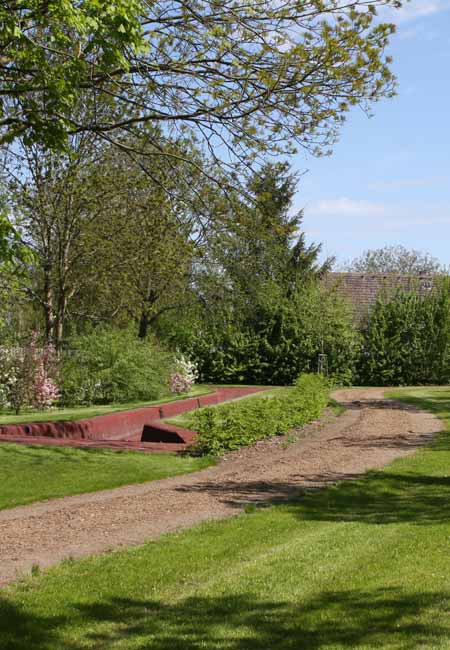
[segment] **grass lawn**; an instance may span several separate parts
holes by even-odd
[[[96,491],[128,484],[135,484],[199,470],[214,462],[209,457],[199,458],[179,456],[175,454],[147,454],[136,452],[118,452],[101,449],[81,449],[66,447],[39,447],[1,443],[0,448],[0,509],[9,508],[54,497],[58,497]],[[0,648],[3,649],[0,639]]]
[[[201,650],[374,650],[427,650],[450,649],[450,430],[440,436],[433,445],[353,482],[342,483],[285,505],[256,510],[227,521],[205,525],[134,549],[61,565],[49,573],[31,578],[0,593],[0,645],[3,650]],[[450,390],[419,389],[412,395],[450,421]]]
[[[18,415],[11,411],[0,411],[0,425],[36,422],[66,421],[89,418],[96,416],[127,410],[153,406],[169,402],[196,396],[204,395],[213,392],[209,386],[196,386],[191,392],[176,396],[169,394],[164,398],[159,400],[148,402],[141,402],[119,403],[108,405],[95,405],[87,407],[65,408],[58,408],[41,411],[29,409]]]

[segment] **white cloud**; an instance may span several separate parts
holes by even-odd
[[[309,224],[315,224],[316,229],[321,224],[334,222],[343,232],[347,229],[359,229],[392,232],[405,232],[412,228],[426,228],[450,225],[450,202],[405,201],[377,202],[361,199],[353,199],[346,197],[320,200],[305,206],[305,216]]]
[[[318,216],[355,217],[379,217],[387,215],[386,206],[382,203],[373,202],[366,200],[358,200],[345,197],[320,200],[306,207],[306,212],[310,215]]]
[[[340,260],[357,256],[364,249],[381,247],[388,244],[401,244],[409,248],[423,249],[429,251],[445,263],[450,265],[449,253],[447,243],[450,236],[450,200],[385,200],[375,201],[346,196],[335,198],[331,197],[309,202],[304,208],[304,220],[303,225],[311,240],[324,243],[324,253],[336,255]]]
[[[399,24],[413,21],[422,18],[437,14],[446,11],[450,9],[450,0],[411,0],[411,2],[405,2],[401,8],[397,9],[386,7],[380,9],[379,14],[383,20],[391,20],[394,22]]]

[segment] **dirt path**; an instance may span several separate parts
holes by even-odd
[[[239,512],[246,503],[259,501],[273,502],[292,497],[301,488],[322,486],[339,480],[352,478],[371,468],[378,468],[428,442],[443,427],[442,422],[432,415],[383,398],[383,389],[349,389],[335,392],[334,397],[349,409],[341,416],[309,425],[302,431],[298,441],[288,445],[281,438],[265,441],[230,455],[218,465],[194,474],[89,494],[59,499],[0,512],[0,586],[30,571],[34,563],[46,568],[68,557],[78,557],[130,545],[136,545],[166,532],[191,526],[205,520],[228,517]]]

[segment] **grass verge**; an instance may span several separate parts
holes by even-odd
[[[120,403],[107,405],[95,405],[87,407],[49,409],[44,411],[32,410],[27,410],[17,416],[13,411],[0,411],[0,425],[29,423],[34,422],[69,421],[90,418],[96,416],[162,404],[170,402],[211,393],[212,389],[206,386],[197,386],[190,392],[182,395],[176,396],[169,394],[164,398],[156,401]]]
[[[52,498],[102,490],[128,484],[135,484],[200,470],[214,462],[210,457],[196,458],[167,453],[155,454],[147,454],[136,452],[120,452],[103,449],[80,449],[68,447],[39,447],[1,443],[0,448],[0,510]]]
[[[444,650],[450,650],[450,437],[448,429],[431,446],[353,482],[344,482],[286,505],[254,510],[228,521],[204,525],[177,535],[171,535],[136,549],[64,564],[48,573],[24,581],[1,592],[0,610],[1,650],[55,650],[59,649],[132,650],[269,650]],[[450,390],[421,389],[420,396],[412,394],[450,423]],[[402,391],[401,399],[411,399]]]

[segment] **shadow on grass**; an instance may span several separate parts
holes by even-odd
[[[368,449],[377,447],[402,451],[413,451],[422,447],[424,455],[429,453],[437,459],[440,476],[410,471],[395,473],[391,471],[374,471],[363,473],[322,471],[316,474],[305,468],[285,481],[260,480],[246,481],[225,480],[220,483],[202,481],[181,486],[175,489],[181,492],[196,492],[209,494],[237,509],[249,503],[271,505],[289,502],[290,506],[301,519],[321,521],[355,521],[377,524],[408,522],[418,525],[450,522],[450,478],[445,476],[450,463],[450,455],[445,455],[450,449],[450,436],[448,430],[437,435],[433,433],[408,434],[404,436],[383,436],[364,439],[340,436],[339,441],[343,447],[360,449],[362,454]],[[444,452],[444,456],[435,453]]]
[[[415,474],[400,474],[380,472],[370,472],[362,478],[348,473],[342,474],[327,472],[316,476],[308,474],[308,481],[311,487],[305,488],[290,482],[258,481],[238,482],[228,481],[218,485],[213,483],[209,484],[190,485],[180,489],[191,492],[196,490],[208,493],[217,497],[222,501],[237,509],[247,504],[271,505],[283,503],[302,520],[326,521],[330,522],[349,521],[376,524],[386,524],[406,522],[418,525],[425,525],[450,522],[450,478]],[[328,485],[324,490],[318,488]]]
[[[401,523],[408,523],[420,526],[445,523],[450,523],[450,478],[413,474],[403,474],[372,472],[363,480],[340,484],[315,494],[307,494],[297,503],[290,506],[301,519],[306,520],[336,522],[357,522],[382,525]]]
[[[394,399],[407,407],[409,406],[415,409],[418,409],[422,411],[428,411],[439,415],[442,417],[447,417],[450,413],[450,400],[447,394],[444,396],[435,395],[424,398],[410,395],[400,396],[395,395]]]
[[[251,594],[237,594],[214,597],[194,596],[169,604],[156,600],[122,598],[71,606],[71,616],[34,616],[0,601],[0,627],[3,637],[2,650],[78,650],[82,647],[98,650],[110,650],[118,647],[133,650],[196,650],[200,648],[236,650],[323,650],[327,648],[406,648],[427,647],[431,637],[436,644],[450,636],[450,620],[442,615],[440,624],[432,614],[427,621],[427,610],[450,610],[450,592],[408,593],[395,588],[369,591],[328,591],[298,602],[255,599]]]

